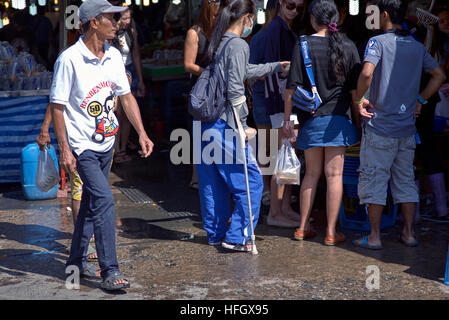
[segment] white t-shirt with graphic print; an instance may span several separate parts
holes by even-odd
[[[90,150],[98,152],[106,152],[113,147],[119,126],[117,119],[114,113],[114,97],[124,95],[130,92],[129,84],[120,52],[115,48],[105,44],[105,53],[101,61],[84,45],[83,36],[76,43],[61,53],[54,66],[54,74],[50,94],[50,102],[64,105],[64,117],[69,146],[79,156],[84,150]]]

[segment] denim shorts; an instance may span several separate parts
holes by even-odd
[[[358,194],[361,204],[371,204],[386,205],[388,182],[390,182],[391,192],[394,203],[419,202],[418,190],[414,180],[414,168],[413,163],[416,144],[414,135],[406,137],[396,138],[381,136],[376,134],[369,129],[365,129],[362,138],[360,153],[360,161],[358,190]]]

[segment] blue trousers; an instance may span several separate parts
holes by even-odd
[[[236,139],[225,139],[225,130],[234,130],[220,119],[213,123],[201,123],[201,133],[209,129],[214,129],[214,142],[202,142],[201,147],[202,156],[201,163],[196,165],[199,183],[199,192],[203,225],[210,243],[216,243],[224,240],[229,243],[246,244],[251,236],[248,202],[245,179],[244,165],[238,162],[236,156],[232,164],[225,164],[225,154],[229,155],[229,151],[236,155]],[[263,187],[263,180],[257,163],[248,163],[248,176],[254,228],[255,229],[258,221]],[[211,164],[204,160],[204,150],[210,150],[210,143],[216,143],[217,148],[221,147],[222,154],[221,161],[215,161]],[[234,202],[234,209],[231,215],[231,195]],[[248,145],[245,150],[245,156],[248,162]],[[228,227],[229,216],[232,221]]]
[[[113,147],[108,151],[103,153],[87,150],[78,156],[74,155],[77,161],[77,169],[83,183],[83,190],[79,213],[75,225],[71,246],[70,255],[66,265],[75,265],[82,269],[85,266],[88,246],[91,236],[95,235],[95,244],[98,257],[98,261],[101,269],[101,277],[104,279],[110,274],[118,270],[118,263],[116,253],[115,219],[114,200],[108,181],[113,153]]]

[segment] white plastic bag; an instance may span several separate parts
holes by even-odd
[[[53,159],[46,149],[44,151],[40,151],[38,158],[38,162],[35,182],[37,187],[43,192],[47,192],[59,183],[59,175],[55,165]]]
[[[295,150],[291,145],[287,139],[284,139],[283,144],[281,148],[278,152],[277,162],[276,163],[275,170],[276,180],[277,184],[287,184],[300,185],[300,178],[301,164],[299,160],[296,155]]]

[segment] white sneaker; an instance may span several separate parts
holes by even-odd
[[[252,245],[248,243],[249,244],[244,245],[240,244],[231,244],[233,243],[222,242],[222,247],[228,249],[243,252],[251,252],[252,250]]]

